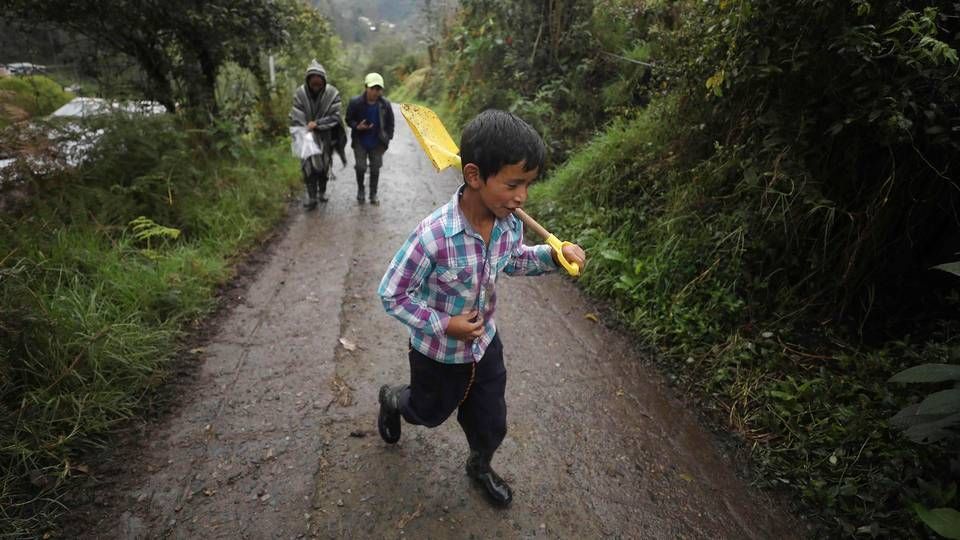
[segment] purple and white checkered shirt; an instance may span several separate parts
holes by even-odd
[[[500,271],[510,275],[536,275],[558,269],[548,245],[527,246],[522,243],[523,231],[522,223],[513,215],[495,221],[488,247],[462,214],[459,203],[463,185],[449,202],[422,220],[393,258],[379,286],[378,293],[387,312],[408,326],[412,346],[424,355],[444,363],[466,363],[479,361],[496,333],[494,314],[496,302],[495,283]],[[450,317],[477,309],[485,321],[483,336],[468,343],[445,335]]]

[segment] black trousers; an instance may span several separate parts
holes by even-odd
[[[503,349],[499,337],[495,335],[480,361],[475,366],[474,381],[470,384],[472,364],[445,364],[434,360],[411,348],[409,355],[411,374],[410,386],[400,394],[400,410],[405,420],[411,424],[435,427],[441,424],[459,407],[457,419],[465,434],[470,448],[492,456],[506,435],[506,405],[505,398],[506,372],[503,360]],[[469,385],[469,392],[464,400]]]
[[[310,198],[316,198],[318,195],[323,196],[326,192],[328,180],[328,171],[315,171],[308,175],[301,174]]]

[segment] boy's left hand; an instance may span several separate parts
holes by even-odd
[[[574,244],[570,244],[562,246],[562,256],[569,262],[578,264],[581,274],[585,266],[586,258],[585,251],[578,245]],[[553,256],[554,260],[559,266],[560,264],[555,250],[553,250]]]

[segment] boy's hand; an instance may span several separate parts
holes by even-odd
[[[308,121],[307,128],[310,132],[311,131],[315,129],[317,125],[315,121],[310,121],[309,123]]]
[[[446,332],[447,335],[461,341],[469,341],[481,337],[483,333],[484,322],[477,311],[475,310],[459,315],[450,317]]]
[[[584,250],[579,245],[573,244],[564,245],[562,249],[562,255],[568,262],[575,263],[580,267],[581,274],[584,268],[586,260],[586,255]],[[555,250],[553,250],[553,257],[555,262],[560,266],[560,264]]]

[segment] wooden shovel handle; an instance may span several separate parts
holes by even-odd
[[[551,235],[547,230],[520,208],[517,208],[515,213],[521,220],[524,224],[535,232],[545,240]]]
[[[580,268],[578,264],[567,260],[564,256],[562,250],[565,245],[573,245],[569,242],[562,242],[538,223],[521,209],[514,210],[516,214],[526,226],[533,230],[544,239],[546,243],[554,249],[557,261],[570,275],[575,277],[580,275]]]

